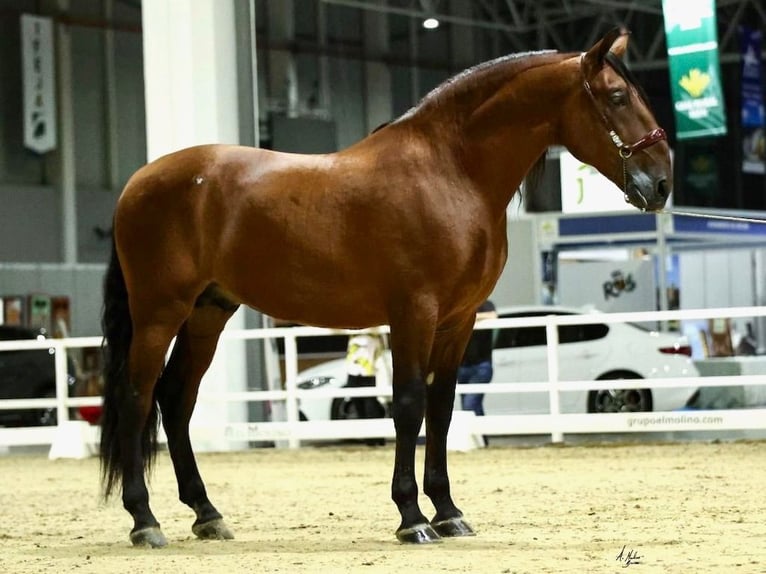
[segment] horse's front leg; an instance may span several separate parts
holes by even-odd
[[[392,497],[401,515],[401,522],[396,532],[398,540],[405,543],[426,543],[440,541],[439,536],[422,512],[418,504],[418,487],[415,476],[415,453],[417,438],[423,419],[425,407],[425,384],[423,370],[427,363],[433,334],[421,330],[425,322],[419,322],[411,315],[404,325],[398,326],[392,320],[391,343],[394,369],[392,414],[396,432],[395,462],[392,483]],[[412,324],[421,327],[413,329]]]
[[[414,378],[405,382],[394,385],[392,411],[396,433],[395,465],[392,483],[392,498],[396,504],[401,515],[401,523],[395,535],[401,542],[422,543],[438,541],[440,537],[423,514],[418,504],[418,486],[416,481],[414,465],[417,436],[422,423],[425,403],[425,386],[422,378]]]
[[[471,319],[465,327],[445,340],[438,338],[434,346],[431,363],[434,374],[433,381],[427,386],[426,417],[427,440],[424,479],[424,491],[430,498],[437,512],[431,522],[433,528],[442,537],[469,536],[475,534],[471,527],[464,519],[462,513],[453,502],[451,494],[447,462],[447,436],[451,420],[455,396],[457,369],[467,341],[472,331],[473,322]]]

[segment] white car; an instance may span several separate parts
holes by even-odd
[[[635,324],[620,323],[559,326],[559,381],[625,379],[648,380],[631,389],[568,391],[560,393],[561,413],[669,411],[687,407],[697,390],[696,386],[652,389],[649,380],[654,378],[695,377],[699,374],[691,359],[691,348],[686,338],[680,335],[649,330]],[[528,382],[533,385],[547,380],[547,354],[545,328],[541,326],[494,329],[493,338],[494,383]],[[512,414],[544,414],[549,412],[549,395],[547,391],[526,393],[494,393],[485,395],[484,408],[487,415]],[[347,398],[318,398],[310,400],[302,399],[300,405],[301,416],[308,420],[329,420],[357,418],[352,401]],[[342,358],[320,364],[298,373],[298,388],[305,389],[328,387],[343,387],[346,382],[345,363]],[[549,306],[499,309],[499,318],[516,318],[591,313],[595,311]],[[377,386],[391,385],[390,353],[378,365]],[[389,399],[380,398],[381,405],[388,411]],[[459,397],[455,406],[459,409]]]

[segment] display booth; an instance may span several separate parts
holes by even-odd
[[[728,307],[766,304],[766,248],[766,218],[761,214],[694,209],[685,211],[650,214],[638,212],[570,213],[550,213],[526,215],[534,221],[534,243],[539,253],[539,281],[551,301],[571,305],[589,304],[603,311],[637,311]],[[761,343],[766,332],[760,318],[749,327],[744,319],[733,323],[732,328],[739,333],[752,332]],[[707,323],[692,327],[707,332]]]

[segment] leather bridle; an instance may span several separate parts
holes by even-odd
[[[601,108],[600,108],[589,83],[584,73],[582,63],[583,55],[580,60],[580,68],[583,80],[583,85],[600,116],[607,130],[612,141],[617,148],[622,161],[623,171],[623,190],[626,201],[629,201],[627,193],[627,161],[634,153],[649,147],[662,140],[667,140],[666,132],[660,127],[653,129],[637,141],[631,144],[626,144],[618,134]],[[617,56],[609,52],[604,59],[622,76],[623,75],[616,62]],[[646,205],[646,200],[639,192],[639,195]],[[630,82],[626,77],[626,81]]]

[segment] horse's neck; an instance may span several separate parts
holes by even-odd
[[[462,127],[463,136],[462,151],[464,165],[474,184],[494,202],[503,207],[507,206],[525,176],[535,162],[557,138],[557,127],[564,100],[577,78],[575,69],[567,63],[561,62],[527,69],[502,85],[472,109],[466,111]]]

